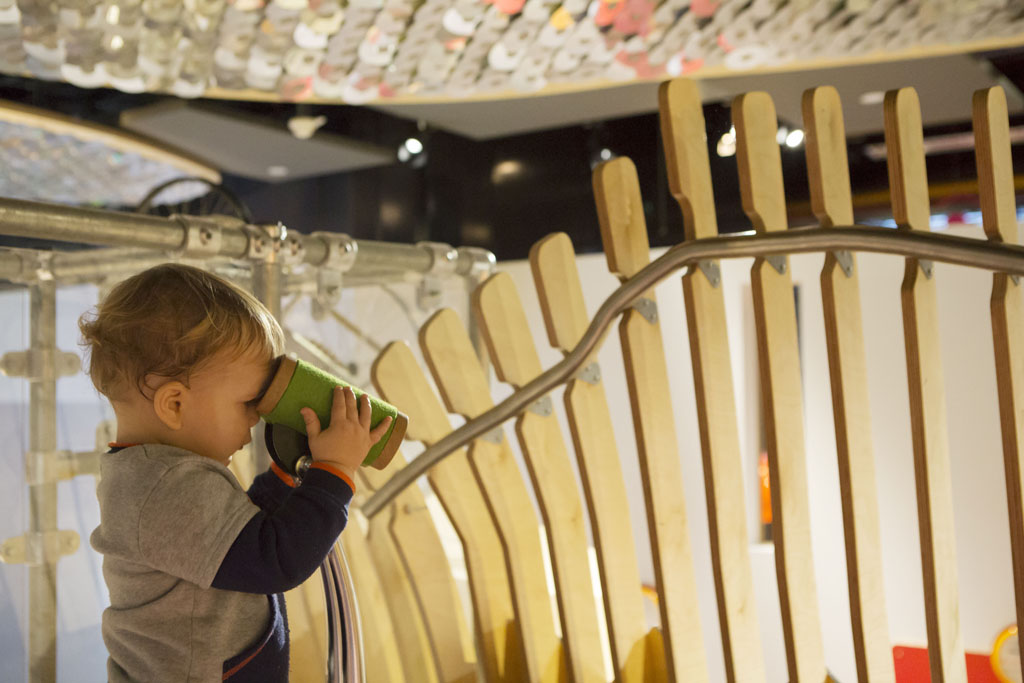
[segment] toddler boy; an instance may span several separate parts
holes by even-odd
[[[102,632],[109,654],[107,672],[109,681],[288,681],[288,632],[282,592],[299,585],[316,570],[345,526],[355,470],[390,424],[390,417],[371,430],[368,398],[359,405],[350,389],[335,391],[330,426],[323,431],[313,410],[302,409],[314,463],[299,485],[275,465],[255,478],[246,492],[227,468],[231,455],[250,441],[250,429],[260,420],[255,408],[267,386],[284,345],[280,325],[254,297],[215,275],[183,265],[165,263],[120,282],[92,314],[79,321],[85,344],[90,352],[90,375],[97,389],[109,399],[117,418],[117,440],[103,457],[98,492],[101,522],[90,538],[93,548],[104,555],[103,570],[111,601],[103,616]]]

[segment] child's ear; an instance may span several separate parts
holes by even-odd
[[[176,431],[182,427],[183,417],[183,404],[186,399],[188,388],[181,382],[174,379],[163,384],[155,391],[153,399],[153,406],[157,416],[167,427]]]

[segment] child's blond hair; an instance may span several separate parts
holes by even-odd
[[[176,379],[188,384],[190,375],[217,353],[231,349],[240,355],[251,350],[265,355],[269,361],[283,353],[283,331],[271,314],[255,297],[222,278],[200,269],[185,265],[168,263],[148,269],[117,284],[91,314],[84,315],[78,320],[84,343],[89,352],[89,374],[97,390],[112,400],[122,400],[133,386],[145,396],[152,388],[147,382],[148,377]]]

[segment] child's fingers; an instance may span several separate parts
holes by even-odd
[[[394,419],[390,416],[386,416],[369,434],[372,443],[376,443],[384,436]]]
[[[306,428],[307,438],[314,438],[321,432],[321,427],[319,419],[314,411],[308,407],[300,409],[300,414],[302,415]]]
[[[344,392],[344,396],[346,407],[346,411],[347,419],[352,420],[358,420],[358,415],[357,400],[351,387],[345,387]]]
[[[332,393],[331,416],[331,421],[334,422],[347,419],[347,407],[342,386],[336,386]]]
[[[367,394],[363,394],[359,400],[360,405],[359,406],[358,417],[360,425],[365,429],[369,430],[371,421],[372,411],[370,404],[369,398]]]

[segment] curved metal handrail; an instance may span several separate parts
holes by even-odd
[[[646,291],[680,268],[710,260],[828,251],[858,251],[893,254],[921,260],[937,261],[1024,276],[1024,247],[976,239],[912,230],[853,225],[826,228],[812,227],[765,233],[745,233],[699,239],[678,244],[627,280],[604,301],[579,342],[564,358],[497,405],[454,430],[428,448],[397,473],[364,504],[362,512],[371,518],[383,509],[403,490],[443,458],[523,411],[541,396],[567,380],[581,367],[599,344],[614,318],[627,309]]]

